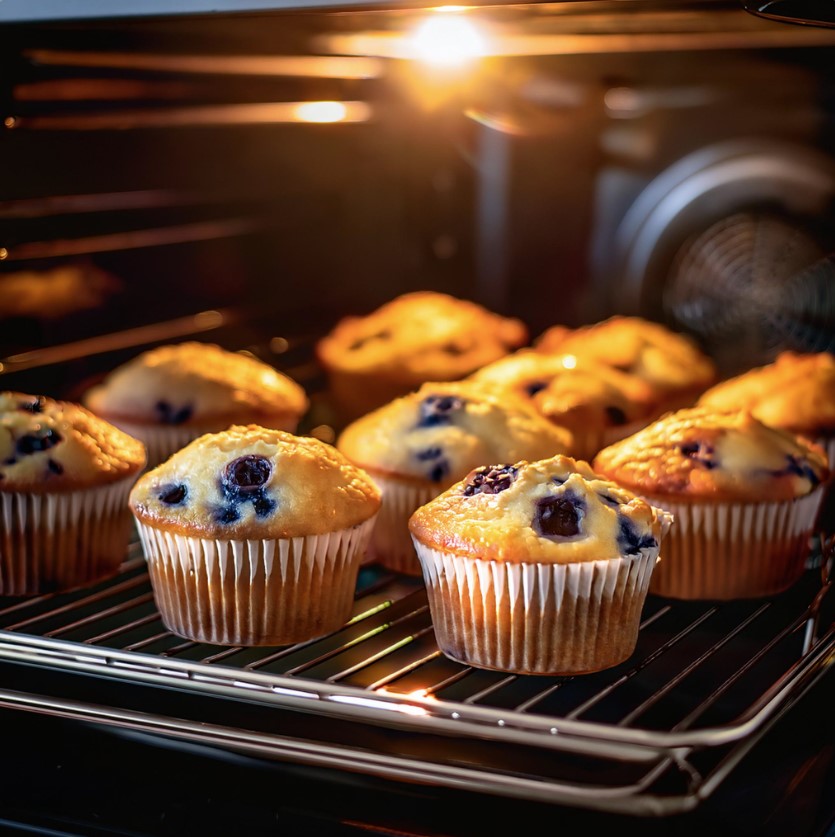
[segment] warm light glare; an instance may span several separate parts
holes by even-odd
[[[415,57],[432,65],[449,67],[461,65],[485,54],[485,41],[472,22],[461,17],[445,15],[424,21],[414,33],[412,40]]]
[[[295,115],[299,121],[314,123],[333,123],[343,121],[347,115],[347,108],[343,103],[334,101],[316,101],[300,103],[295,109]]]
[[[576,368],[577,364],[577,360],[575,356],[571,355],[565,355],[562,359],[562,364],[564,368],[568,369],[572,369]]]

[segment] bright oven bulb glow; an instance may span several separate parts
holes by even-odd
[[[299,104],[295,109],[295,115],[298,120],[303,122],[318,123],[333,123],[343,121],[347,115],[347,107],[342,103],[334,101],[313,101]]]
[[[459,16],[444,15],[423,22],[414,33],[412,40],[415,57],[429,64],[449,67],[462,65],[485,54],[485,45],[483,37],[471,22]]]

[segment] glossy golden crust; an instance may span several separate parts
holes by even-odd
[[[835,435],[835,356],[827,352],[806,354],[784,351],[772,363],[753,369],[714,385],[699,398],[698,405],[718,410],[746,409],[761,421],[772,426],[817,437]]]
[[[399,381],[410,387],[429,381],[457,380],[527,342],[528,330],[520,320],[496,314],[473,302],[437,292],[419,291],[399,296],[365,316],[344,317],[317,345],[317,356],[327,370],[369,373]]]
[[[231,539],[288,538],[322,534],[353,527],[374,516],[382,503],[379,489],[362,469],[356,467],[332,446],[315,439],[252,425],[232,427],[223,432],[201,436],[139,479],[130,495],[130,506],[136,518],[150,526],[193,537]],[[241,488],[228,477],[242,459],[255,463],[254,476],[250,475],[250,484]]]
[[[535,349],[544,352],[569,353],[593,359],[642,378],[663,391],[693,390],[698,393],[715,382],[717,373],[714,363],[689,336],[674,331],[661,324],[638,317],[614,316],[606,320],[571,330],[561,326],[552,327],[541,334],[535,342]]]
[[[478,465],[493,462],[511,462],[521,459],[537,459],[571,451],[571,432],[550,422],[534,410],[475,382],[427,382],[417,391],[387,404],[348,425],[338,439],[337,446],[350,460],[375,473],[413,479],[434,485],[439,491],[457,481]],[[457,406],[446,412],[427,414],[438,399],[448,399]]]
[[[109,374],[102,383],[85,394],[84,403],[94,412],[108,419],[151,424],[198,425],[221,419],[227,424],[255,422],[266,416],[283,415],[301,417],[308,407],[308,398],[303,388],[286,375],[252,356],[226,350],[218,345],[193,341],[159,347],[143,353]]]
[[[600,451],[594,459],[593,466],[602,475],[637,493],[681,499],[753,502],[790,499],[806,495],[829,477],[826,454],[821,447],[789,432],[766,426],[747,412],[739,411],[720,413],[704,408],[689,408],[665,415],[641,431]]]
[[[590,427],[605,428],[628,424],[645,418],[649,420],[655,416],[658,404],[657,393],[651,385],[637,377],[593,360],[568,354],[546,354],[530,349],[522,349],[484,367],[471,375],[469,380],[500,388],[516,399],[528,403],[548,419],[575,432],[586,431]]]
[[[515,462],[515,478],[503,478],[509,485],[495,493],[483,493],[473,489],[478,480],[476,471],[413,513],[408,524],[412,536],[427,547],[458,555],[514,563],[568,563],[616,559],[640,548],[657,549],[671,522],[671,516],[593,472],[587,464],[561,454],[544,460]],[[577,533],[569,536],[543,534],[541,524],[543,504],[567,501],[578,511]]]
[[[11,391],[5,391],[0,394],[0,475],[0,491],[38,493],[68,492],[77,489],[105,485],[139,472],[145,464],[146,454],[143,444],[75,403]]]

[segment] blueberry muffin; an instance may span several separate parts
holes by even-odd
[[[59,591],[88,584],[115,573],[124,559],[132,523],[127,507],[127,497],[135,479],[145,464],[146,456],[143,444],[75,403],[5,390],[0,395],[0,498],[2,505],[2,540],[0,544],[0,596],[24,596]]]
[[[658,403],[655,417],[674,409],[691,406],[702,392],[717,381],[717,369],[714,362],[690,336],[674,331],[659,323],[635,316],[614,316],[608,319],[575,329],[567,329],[563,326],[555,326],[542,333],[534,343],[538,351],[549,353],[566,353],[595,360],[641,378],[655,389]]]
[[[144,442],[148,451],[148,467],[154,467],[190,441],[205,433],[221,431],[233,424],[257,423],[263,426],[293,432],[310,404],[304,389],[289,377],[251,355],[229,351],[217,345],[192,341],[158,347],[141,354],[112,372],[99,384],[84,394],[83,401],[89,409]]]
[[[590,359],[563,354],[545,354],[529,349],[523,349],[487,365],[470,376],[470,380],[500,388],[513,400],[528,403],[549,420],[570,430],[573,436],[573,454],[576,458],[589,460],[603,447],[632,433],[656,417],[657,405],[654,389],[640,378]]]
[[[787,431],[769,427],[745,411],[720,412],[694,407],[667,414],[641,431],[600,451],[592,463],[597,472],[674,514],[677,522],[666,546],[664,560],[652,578],[651,592],[674,598],[723,600],[771,596],[789,588],[803,573],[808,555],[810,535],[829,473],[825,451],[820,446]]]
[[[380,491],[367,474],[347,461],[334,447],[315,439],[248,424],[200,437],[139,478],[130,495],[130,507],[136,520],[149,569],[155,599],[165,626],[174,633],[195,641],[234,645],[279,645],[304,641],[340,628],[351,614],[358,571],[381,500]]]
[[[473,302],[437,292],[419,291],[398,296],[367,315],[344,317],[317,345],[317,356],[327,375],[334,404],[343,422],[348,422],[392,400],[416,389],[424,382],[459,380],[486,364],[525,344],[529,337],[527,327],[518,319],[498,315]]]
[[[423,570],[436,637],[442,653],[453,659],[472,666],[521,674],[562,675],[587,673],[611,667],[625,661],[635,649],[642,610],[663,539],[672,522],[671,516],[594,473],[587,464],[559,454],[543,460],[481,466],[433,500],[416,510],[408,523]]]
[[[697,405],[716,410],[745,409],[765,424],[805,436],[823,445],[827,450],[831,468],[835,462],[835,356],[827,352],[815,353],[799,353],[783,350],[773,362],[715,384],[700,397]]]
[[[523,404],[471,382],[425,383],[419,390],[395,400],[349,424],[338,438],[337,446],[349,459],[369,473],[383,491],[383,505],[373,532],[368,557],[396,571],[416,575],[422,574],[408,529],[408,519],[414,510],[463,477],[476,466],[491,462],[545,457],[571,451],[571,434]]]

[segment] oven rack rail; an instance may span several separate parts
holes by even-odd
[[[125,686],[181,691],[191,696],[190,716],[145,711],[111,698],[109,702],[66,696],[58,685],[47,694],[0,688],[0,705],[211,745],[260,757],[370,774],[380,777],[617,812],[660,815],[689,810],[711,794],[762,736],[823,676],[835,658],[835,626],[831,622],[830,582],[822,569],[810,569],[799,583],[775,600],[726,603],[681,603],[649,597],[634,657],[612,670],[582,677],[535,677],[480,671],[446,659],[436,648],[422,580],[397,576],[373,565],[361,569],[353,618],[334,634],[294,646],[250,649],[195,644],[169,633],[160,622],[137,542],[117,575],[94,587],[22,601],[0,600],[0,661]],[[279,732],[249,714],[258,705],[273,719],[288,712],[293,720]],[[210,703],[219,700],[239,708],[232,722],[214,722]],[[384,744],[374,735],[356,732],[383,729]],[[400,735],[416,736],[417,743],[404,743]],[[443,741],[426,749],[420,741]]]

